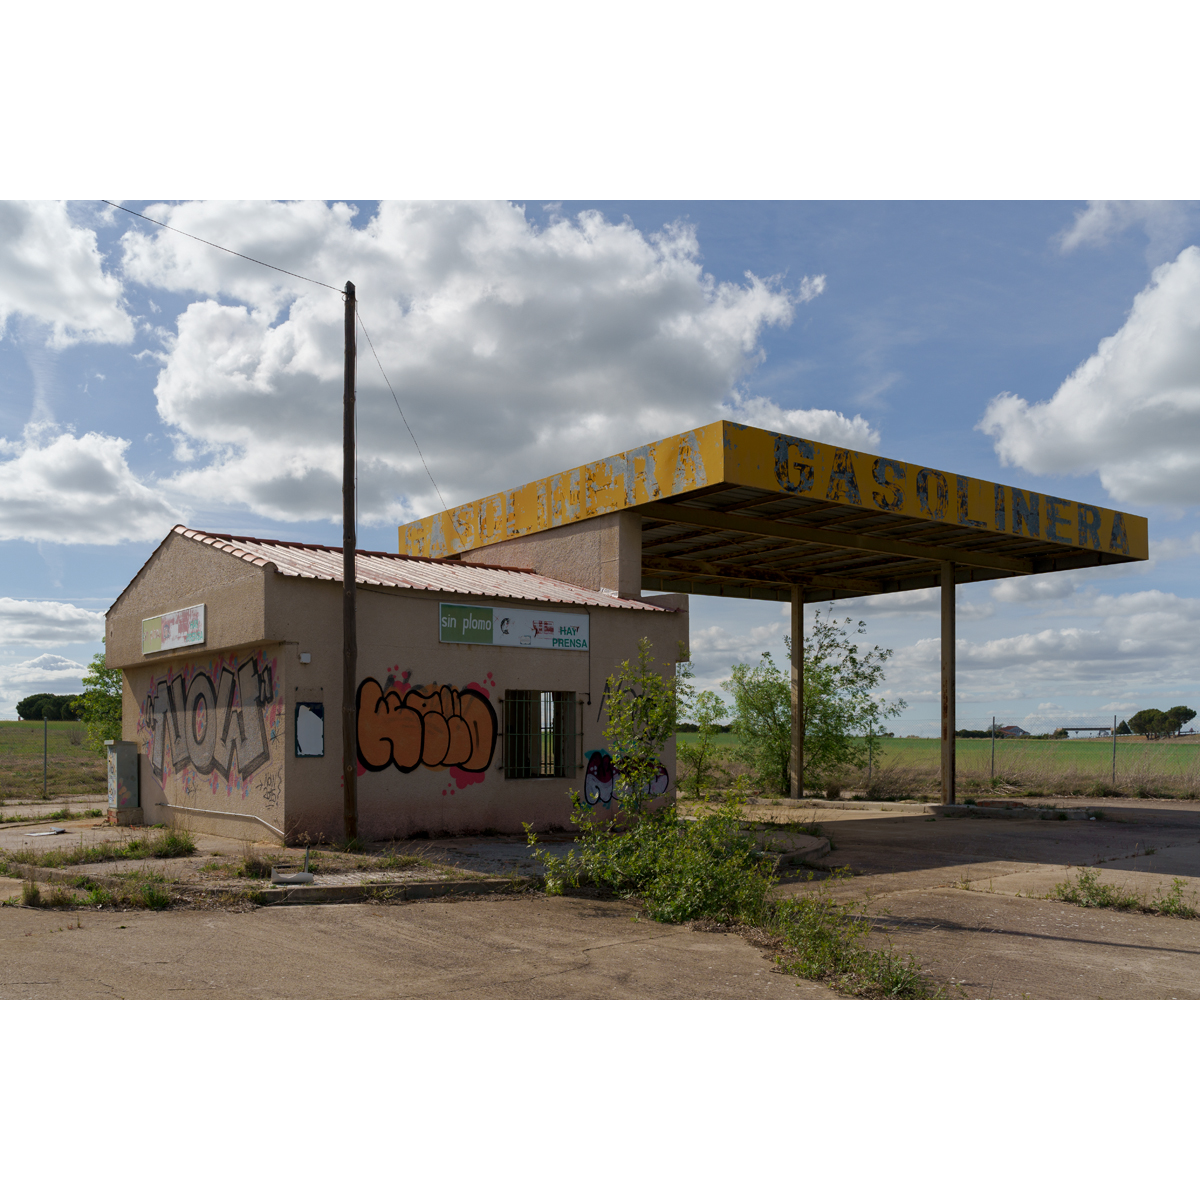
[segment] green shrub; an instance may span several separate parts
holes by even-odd
[[[545,886],[552,895],[586,881],[624,895],[639,896],[651,918],[673,924],[702,918],[735,923],[753,923],[763,918],[766,896],[775,879],[771,866],[755,847],[752,836],[739,829],[740,804],[734,796],[709,813],[693,821],[679,819],[673,805],[645,814],[628,828],[619,828],[616,821],[597,823],[577,800],[573,820],[582,829],[575,848],[562,858],[545,849],[535,849],[533,855],[545,871]],[[530,845],[536,845],[536,835],[527,828]]]

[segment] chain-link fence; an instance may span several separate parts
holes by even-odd
[[[1200,797],[1200,734],[1186,723],[1176,735],[1136,735],[1129,732],[1128,717],[1118,714],[1106,721],[1049,714],[1016,716],[998,707],[994,715],[959,726],[956,732],[956,789],[969,795],[972,790],[1031,795],[1116,795],[1192,798]],[[890,790],[903,793],[940,786],[940,740],[929,721],[913,717],[890,722],[887,738],[883,738],[869,785],[875,792]]]

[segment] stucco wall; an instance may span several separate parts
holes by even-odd
[[[226,553],[178,535],[171,535],[158,549],[110,610],[106,622],[106,660],[109,667],[133,667],[151,661],[183,661],[191,651],[162,651],[150,656],[142,655],[141,620],[201,603],[206,604],[206,650],[225,649],[267,641],[264,631],[264,592],[268,572]]]
[[[139,744],[139,779],[144,821],[257,840],[273,837],[270,826],[283,832],[285,774],[288,766],[287,731],[282,645],[269,644],[228,653],[204,651],[188,659],[146,663],[124,670],[123,737]],[[232,814],[226,817],[186,810],[203,809]]]
[[[594,590],[606,589],[624,597],[638,598],[641,594],[641,517],[632,513],[615,513],[593,518],[564,527],[545,530],[527,536],[464,552],[460,556],[463,561],[529,568],[550,577]]]
[[[359,831],[370,838],[405,837],[422,832],[499,830],[520,833],[523,821],[541,828],[567,825],[570,788],[584,789],[586,752],[605,750],[602,699],[605,678],[621,660],[636,658],[638,638],[650,636],[665,673],[673,672],[681,643],[688,643],[686,596],[663,600],[680,611],[655,613],[553,605],[556,611],[577,611],[590,617],[591,652],[439,643],[439,601],[491,603],[478,597],[358,589],[358,683],[372,680],[393,709],[412,691],[429,695],[446,687],[437,702],[474,704],[476,723],[486,725],[488,706],[495,715],[495,743],[486,769],[471,770],[452,762],[403,770],[391,762],[379,770],[358,769]],[[325,706],[325,758],[290,758],[287,771],[286,814],[289,835],[340,836],[342,828],[341,753],[341,586],[279,577],[272,582],[269,627],[287,641],[289,729],[296,700],[321,700]],[[502,700],[507,689],[574,691],[582,702],[582,760],[575,778],[511,780],[501,770]],[[662,756],[671,786],[676,778],[673,741]],[[310,665],[298,664],[301,651],[313,655]]]

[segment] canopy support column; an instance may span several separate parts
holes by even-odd
[[[944,562],[941,568],[941,803],[952,805],[956,803],[955,780],[956,763],[955,758],[955,650],[956,646],[955,611],[955,569],[953,563]]]
[[[804,618],[803,614],[804,588],[794,584],[791,588],[791,736],[792,740],[790,762],[790,797],[798,800],[803,797],[804,774],[803,677]]]

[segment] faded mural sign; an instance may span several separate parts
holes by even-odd
[[[357,696],[357,756],[362,769],[378,773],[391,766],[406,774],[421,766],[430,769],[450,769],[460,787],[482,781],[493,756],[498,734],[498,721],[487,687],[474,683],[462,689],[452,686],[414,686],[409,684],[407,672],[398,680],[390,674],[384,686],[370,676],[360,684]]]
[[[1038,540],[1052,547],[1067,546],[1137,559],[1148,558],[1148,525],[1143,517],[805,439],[726,421],[720,421],[426,517],[399,528],[401,552],[439,557],[692,492],[721,482],[814,500]]]
[[[221,657],[155,678],[141,706],[137,729],[147,740],[145,752],[155,775],[161,781],[173,774],[184,777],[185,791],[194,791],[194,775],[209,776],[213,792],[223,780],[227,791],[246,790],[250,777],[271,760],[272,747],[282,724],[283,706],[275,692],[276,661],[256,652],[241,660]]]

